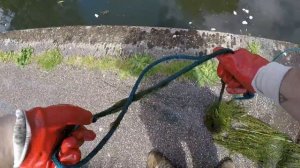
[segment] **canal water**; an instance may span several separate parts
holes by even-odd
[[[300,0],[0,0],[0,31],[15,30],[31,28],[49,27],[73,25],[125,25],[188,28],[226,32],[238,34],[250,35],[300,43]]]

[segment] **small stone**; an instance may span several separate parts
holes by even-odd
[[[99,132],[102,132],[103,130],[103,128],[99,127]]]
[[[173,38],[176,38],[177,36],[178,35],[173,35]]]
[[[249,16],[249,19],[252,20],[253,18],[253,16]]]
[[[211,31],[216,31],[216,28],[211,28]]]
[[[242,21],[243,26],[244,25],[247,25],[249,23],[246,21]]]
[[[232,12],[234,13],[232,14],[237,15],[237,12],[235,11]]]
[[[97,19],[99,16],[98,14],[94,14]]]
[[[193,24],[191,23],[193,22],[189,22],[189,25]]]

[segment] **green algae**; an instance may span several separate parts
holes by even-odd
[[[212,104],[207,111],[205,119],[205,124],[209,130],[213,133],[213,138],[215,142],[225,147],[231,151],[239,153],[245,156],[251,160],[257,163],[262,167],[270,168],[273,167],[300,167],[300,146],[292,141],[289,136],[273,128],[269,125],[247,114],[244,108],[231,101],[232,102],[223,102],[218,109],[217,107],[217,103]]]

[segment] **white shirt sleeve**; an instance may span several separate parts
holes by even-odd
[[[281,83],[285,75],[291,68],[292,67],[285,66],[275,62],[273,62],[266,65],[259,69],[252,82],[252,86],[255,90],[256,92],[265,96],[273,100],[279,105],[279,94]]]

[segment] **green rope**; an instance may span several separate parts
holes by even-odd
[[[209,55],[196,57],[183,55],[176,55],[165,57],[155,61],[146,67],[142,72],[136,81],[132,89],[128,98],[120,101],[108,109],[104,111],[94,115],[93,120],[95,122],[101,117],[114,113],[119,112],[117,111],[122,110],[115,121],[112,123],[114,123],[109,131],[93,150],[83,159],[78,163],[74,165],[64,165],[58,160],[57,155],[60,148],[57,148],[52,157],[53,161],[58,168],[77,168],[82,166],[89,162],[103,147],[108,141],[114,133],[122,120],[132,102],[136,101],[153,92],[158,90],[166,86],[173,81],[184,74],[190,71],[194,68],[201,64],[218,56],[234,52],[230,49],[221,49]],[[136,93],[141,82],[146,73],[159,64],[171,60],[175,59],[185,59],[194,60],[194,62],[160,82],[156,85],[144,91],[140,92],[136,94]]]

